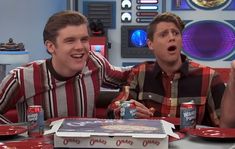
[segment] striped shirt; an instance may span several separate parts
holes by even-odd
[[[77,116],[82,117],[93,117],[95,114],[95,103],[100,91],[100,87],[118,88],[126,82],[126,79],[129,72],[130,68],[121,68],[112,66],[104,57],[91,51],[85,67],[81,72],[72,77],[68,78],[63,77],[56,73],[51,64],[51,59],[34,61],[24,66],[12,70],[3,80],[0,87],[0,113],[4,113],[9,109],[16,105],[20,121],[25,121],[27,117],[26,114],[26,110],[29,105],[41,105],[44,111],[45,119],[57,117]]]
[[[210,68],[196,63],[188,60],[186,56],[182,55],[182,59],[183,63],[180,69],[174,75],[170,76],[167,75],[163,72],[158,64],[154,62],[148,62],[142,63],[134,67],[133,68],[129,76],[127,85],[131,89],[128,91],[123,90],[115,100],[110,104],[109,109],[110,112],[116,111],[118,115],[116,108],[115,101],[119,100],[123,100],[134,99],[142,103],[149,108],[154,107],[156,111],[155,110],[154,117],[180,117],[180,107],[181,103],[186,102],[193,100],[196,105],[197,113],[197,123],[202,124],[214,126],[218,126],[219,120],[217,111],[220,107],[221,100],[225,87],[224,83],[220,77],[217,72]]]

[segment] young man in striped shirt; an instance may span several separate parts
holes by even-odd
[[[167,13],[158,14],[148,26],[147,31],[148,40],[147,43],[149,48],[156,57],[156,61],[142,63],[134,67],[129,75],[127,87],[119,95],[110,105],[108,114],[110,117],[119,118],[120,116],[120,101],[127,100],[133,100],[136,105],[136,110],[135,117],[138,118],[163,117],[180,117],[180,105],[184,102],[194,101],[197,112],[197,124],[204,124],[214,126],[219,126],[219,120],[217,111],[220,107],[221,100],[225,87],[225,86],[220,77],[213,69],[194,62],[190,60],[184,55],[181,53],[182,43],[182,32],[184,28],[184,24],[179,17],[172,13],[166,12]]]
[[[129,72],[129,68],[120,68],[112,66],[104,57],[90,50],[89,39],[89,25],[86,17],[78,12],[68,11],[62,11],[64,12],[59,12],[50,17],[43,31],[44,42],[49,54],[51,54],[51,58],[44,60],[40,60],[34,61],[24,66],[12,70],[2,81],[0,87],[0,113],[2,114],[12,107],[16,106],[19,114],[19,121],[26,121],[26,110],[29,105],[41,105],[44,111],[45,119],[57,117],[66,117],[70,116],[87,117],[95,117],[95,103],[100,91],[101,87],[118,88],[126,82],[126,79]]]

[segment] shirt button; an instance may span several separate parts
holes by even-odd
[[[172,115],[168,114],[168,118],[169,117]]]
[[[148,95],[149,98],[152,98],[152,95]]]

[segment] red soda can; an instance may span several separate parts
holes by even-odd
[[[39,105],[31,105],[33,106],[29,106],[27,112],[28,128],[28,135],[31,137],[36,137],[43,136],[44,130],[44,112],[41,106]]]
[[[187,131],[188,129],[195,128],[196,124],[196,107],[194,102],[193,101],[191,102],[185,102],[181,104],[180,111],[180,127],[181,131]]]

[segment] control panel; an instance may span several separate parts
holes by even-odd
[[[107,40],[109,44],[107,57],[111,63],[117,66],[128,65],[132,65],[143,61],[155,59],[153,55],[148,48],[146,43],[147,39],[146,27],[153,17],[163,12],[170,11],[180,16],[185,23],[186,27],[183,33],[183,44],[182,53],[186,54],[191,59],[212,67],[230,67],[230,63],[232,59],[235,59],[235,17],[235,0],[108,0],[104,1],[96,0],[77,0],[75,9],[83,13],[91,20],[101,20],[107,32]]]

